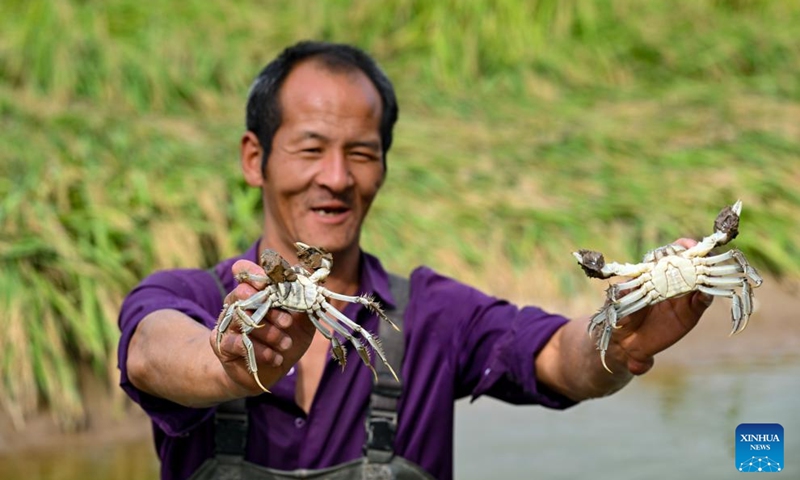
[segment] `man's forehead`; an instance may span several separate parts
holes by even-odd
[[[360,87],[366,96],[372,97],[371,100],[376,100],[381,107],[382,104],[378,90],[366,74],[355,66],[345,65],[339,65],[333,66],[318,58],[311,58],[300,62],[291,69],[280,88],[279,97],[293,97],[297,95],[308,97],[318,89],[325,88],[329,89],[327,93],[332,94],[337,90],[341,90],[343,84]]]
[[[369,124],[379,131],[383,104],[378,91],[364,73],[350,74],[339,73],[317,68],[313,64],[297,65],[290,74],[282,86],[279,96],[282,121],[283,126],[291,124],[306,131],[304,137],[322,134],[320,129],[325,130],[334,125],[336,129],[356,126],[363,127]]]

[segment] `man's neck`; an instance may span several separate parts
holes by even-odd
[[[356,248],[351,251],[334,254],[334,259],[331,272],[326,283],[326,287],[335,292],[347,295],[354,295],[358,292],[360,283],[360,267],[361,257],[360,250]]]

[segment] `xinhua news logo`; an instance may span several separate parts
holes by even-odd
[[[784,428],[779,424],[740,424],[736,429],[736,451],[735,460],[737,470],[741,472],[781,472],[784,468]]]

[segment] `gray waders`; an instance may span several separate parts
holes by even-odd
[[[396,382],[386,366],[381,362],[376,362],[375,367],[379,378],[373,385],[366,425],[367,437],[362,458],[323,469],[304,469],[285,471],[267,468],[244,460],[248,427],[248,419],[244,398],[220,405],[215,416],[215,456],[205,461],[189,480],[272,480],[295,479],[358,480],[406,480],[433,479],[433,477],[416,464],[394,454],[394,442],[397,429],[397,403],[402,391],[402,383]],[[405,348],[403,334],[394,330],[384,322],[380,322],[379,333],[388,361],[400,372]],[[409,283],[407,279],[390,274],[389,279],[391,292],[396,302],[396,308],[385,312],[402,330],[403,316],[409,299]],[[212,273],[224,297],[226,293],[219,279],[212,269]]]

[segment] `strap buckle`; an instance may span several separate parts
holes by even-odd
[[[397,419],[398,417],[396,412],[373,409],[370,413],[367,423],[367,448],[370,449],[391,452],[394,450],[394,442],[397,429]]]

